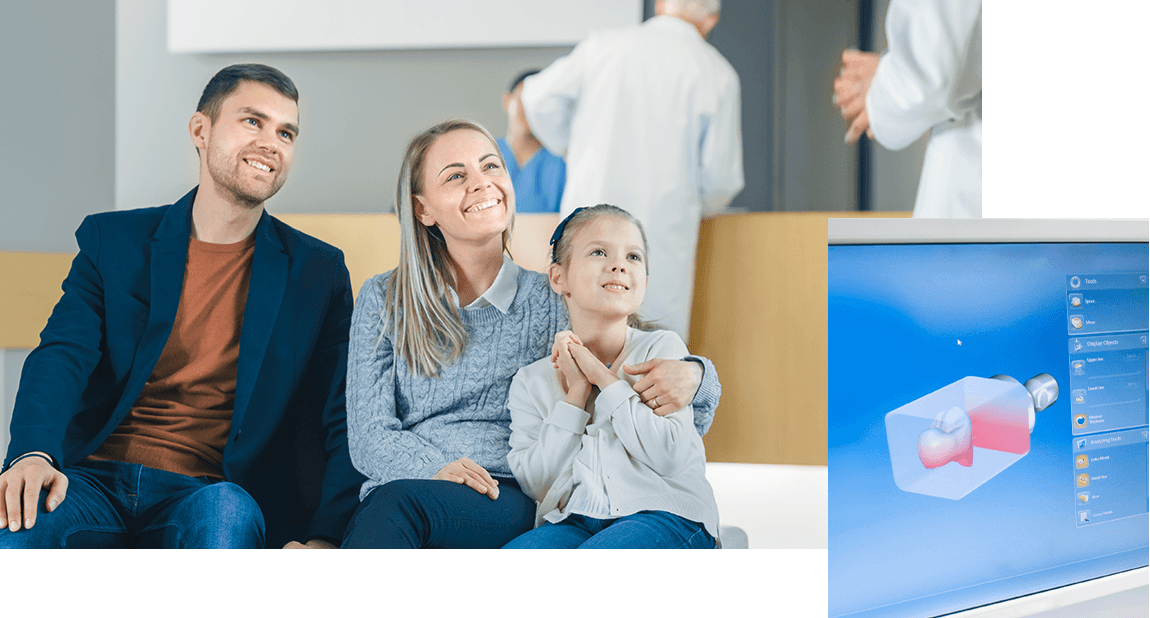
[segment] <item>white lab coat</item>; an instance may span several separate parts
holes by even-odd
[[[567,156],[567,179],[560,209],[565,216],[577,207],[607,202],[628,210],[643,223],[650,247],[650,275],[642,315],[688,339],[699,219],[721,213],[744,185],[739,78],[729,63],[690,23],[670,16],[657,16],[636,27],[592,34],[567,55],[524,82],[521,98],[530,129],[549,151]]]
[[[910,144],[929,128],[931,132],[913,213],[914,217],[980,217],[982,212],[982,167],[981,0],[891,0],[886,22],[889,51],[882,56],[866,98],[868,119],[875,139],[886,148],[898,150]]]

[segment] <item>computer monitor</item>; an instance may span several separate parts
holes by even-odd
[[[836,618],[944,616],[1116,575],[1128,583],[1118,588],[1145,585],[1148,561],[1148,266],[1147,221],[831,219],[828,228],[828,534],[829,614]]]

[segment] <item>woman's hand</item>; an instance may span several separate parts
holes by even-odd
[[[467,485],[479,493],[487,495],[493,500],[497,499],[499,494],[498,483],[485,469],[468,458],[463,457],[442,467],[432,478],[436,480],[443,480]]]
[[[632,387],[640,396],[641,400],[659,416],[664,416],[684,408],[692,402],[702,380],[703,370],[699,362],[662,359],[653,359],[636,365],[623,367],[623,371],[632,375],[645,375]]]

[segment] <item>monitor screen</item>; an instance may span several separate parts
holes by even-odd
[[[834,616],[938,616],[1135,569],[1148,565],[1148,251],[1146,222],[1117,221],[879,220],[830,220],[828,256],[829,615]]]

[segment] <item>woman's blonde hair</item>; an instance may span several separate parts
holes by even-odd
[[[401,232],[399,264],[389,279],[380,316],[383,324],[382,333],[391,336],[396,353],[406,361],[410,371],[429,377],[437,377],[440,369],[459,359],[467,343],[467,334],[450,291],[456,287],[456,280],[444,238],[437,226],[427,227],[414,216],[414,196],[422,192],[424,162],[427,152],[439,137],[458,130],[473,130],[481,133],[490,141],[495,152],[506,167],[494,138],[484,127],[472,121],[455,119],[437,124],[413,138],[406,149],[396,189],[396,206]],[[504,252],[508,247],[514,222],[513,213],[502,236]]]
[[[580,229],[601,216],[613,216],[633,224],[639,231],[642,243],[645,274],[649,275],[649,247],[643,226],[631,213],[614,205],[606,204],[599,204],[594,206],[578,208],[559,224],[552,238],[552,263],[566,267],[569,261],[574,237]],[[637,312],[627,317],[627,325],[638,330],[649,331],[658,330],[663,327],[654,322],[642,320]]]

